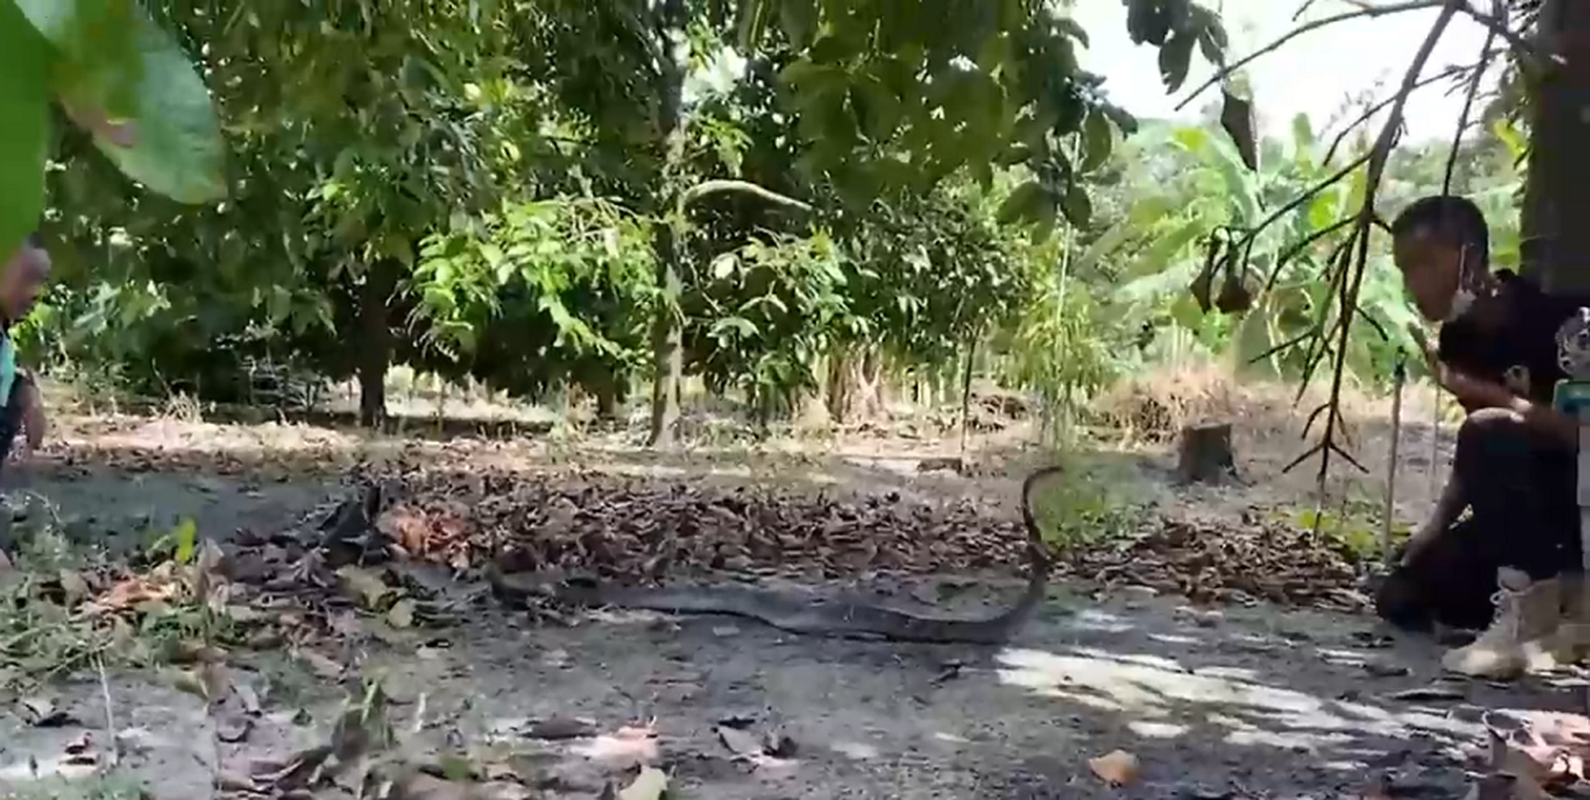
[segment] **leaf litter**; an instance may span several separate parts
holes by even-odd
[[[227,647],[286,642],[328,680],[356,677],[356,664],[320,649],[363,629],[446,625],[457,607],[408,574],[405,555],[467,570],[500,553],[530,567],[588,571],[625,579],[658,581],[686,569],[829,577],[866,572],[916,574],[1003,566],[1020,561],[1017,526],[966,500],[935,510],[889,497],[852,501],[760,490],[730,490],[599,479],[570,483],[502,471],[472,477],[404,470],[384,473],[391,503],[357,532],[367,539],[337,555],[337,516],[346,516],[349,498],[340,498],[286,531],[264,536],[245,534],[224,555],[196,571],[163,564],[144,572],[109,565],[59,575],[52,584],[66,606],[113,620],[141,621],[153,612],[198,601],[228,621]],[[1266,599],[1292,605],[1351,607],[1354,571],[1347,556],[1284,526],[1264,525],[1244,532],[1212,524],[1150,519],[1137,537],[1101,548],[1061,554],[1062,572],[1111,585],[1138,585],[1185,594],[1198,603]],[[532,779],[501,763],[475,765],[466,776],[440,763],[416,765],[414,754],[377,756],[382,747],[349,748],[341,725],[333,743],[299,752],[271,773],[251,764],[239,786],[277,790],[330,783],[373,791],[366,796],[450,797],[482,782],[526,786]],[[667,774],[651,766],[659,757],[654,726],[627,726],[611,733],[574,737],[574,752],[640,770],[632,779],[610,784],[616,797],[658,797],[667,788]],[[792,756],[793,741],[720,724],[718,738],[735,757],[753,762]],[[245,690],[225,686],[204,691],[237,709],[217,735],[226,743],[245,744],[260,704]],[[1129,784],[1139,769],[1134,756],[1117,752],[1088,763],[1098,778],[1114,785]],[[366,733],[352,738],[384,740],[391,737]],[[352,482],[368,482],[371,471],[362,471]]]
[[[1021,524],[983,502],[963,498],[932,504],[907,501],[898,492],[852,499],[763,487],[722,487],[592,473],[574,476],[522,472],[499,467],[425,468],[401,462],[359,470],[357,480],[382,483],[388,499],[374,524],[392,552],[466,570],[490,562],[505,573],[588,574],[625,582],[658,583],[683,573],[720,573],[752,579],[777,577],[830,579],[866,575],[916,576],[1010,570],[1025,563]],[[1126,585],[1182,594],[1197,603],[1272,601],[1287,606],[1359,611],[1366,608],[1353,552],[1324,536],[1251,513],[1239,524],[1149,514],[1130,537],[1089,547],[1055,548],[1059,575],[1111,587]]]

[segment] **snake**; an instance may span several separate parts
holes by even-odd
[[[999,645],[1008,641],[1027,623],[1047,595],[1047,583],[1053,564],[1034,515],[1032,493],[1041,480],[1063,472],[1060,466],[1045,466],[1025,476],[1021,489],[1021,514],[1026,536],[1027,583],[1018,601],[996,615],[972,618],[935,614],[918,614],[857,599],[838,599],[810,593],[740,585],[666,586],[655,587],[614,585],[588,576],[552,582],[524,580],[522,575],[505,574],[489,568],[486,573],[494,594],[507,603],[521,603],[533,595],[573,607],[631,609],[678,615],[726,615],[759,621],[772,627],[796,634],[917,643]]]

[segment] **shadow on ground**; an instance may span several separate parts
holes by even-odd
[[[1472,686],[1467,701],[1407,702],[1391,696],[1433,678],[1436,650],[1418,641],[1386,645],[1359,618],[1255,608],[1220,613],[1189,609],[1161,598],[1054,601],[1019,641],[1006,649],[862,643],[791,636],[746,622],[708,618],[670,620],[648,615],[598,615],[572,628],[536,626],[490,602],[464,627],[367,647],[359,674],[384,676],[404,716],[425,708],[425,739],[515,754],[550,797],[597,797],[607,779],[622,782],[631,764],[595,755],[595,734],[655,719],[657,763],[670,772],[683,797],[705,800],[800,798],[1358,797],[1375,776],[1386,775],[1410,795],[1456,797],[1463,790],[1462,747],[1482,740],[1474,705],[1548,707],[1560,699],[1543,691]],[[156,797],[194,796],[217,758],[200,701],[167,688],[122,678],[112,689],[120,726],[135,734],[122,771],[148,782]],[[243,657],[239,680],[255,681],[275,730],[236,745],[256,755],[325,735],[336,690],[266,654]],[[103,731],[103,701],[93,680],[66,689],[77,728],[27,729],[7,715],[0,724],[0,783],[21,786],[29,757],[48,770],[72,738]],[[734,757],[715,731],[726,720],[788,735],[796,747],[790,760],[756,766]],[[1140,780],[1113,790],[1089,773],[1087,760],[1116,749],[1130,751],[1142,761]],[[534,721],[557,717],[591,719],[593,735],[545,742],[530,735]]]

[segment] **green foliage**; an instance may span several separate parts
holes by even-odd
[[[17,335],[29,357],[138,392],[189,391],[207,400],[254,398],[250,375],[288,370],[310,384],[400,364],[535,399],[578,386],[613,403],[662,364],[671,335],[683,346],[676,363],[718,392],[740,394],[767,420],[818,390],[820,368],[862,352],[897,372],[936,373],[974,353],[1005,384],[1037,392],[1050,412],[1083,404],[1120,373],[1161,357],[1169,329],[1262,374],[1298,377],[1308,361],[1301,350],[1268,351],[1335,315],[1320,275],[1333,254],[1313,238],[1355,209],[1364,187],[1345,184],[1301,204],[1255,240],[1241,280],[1257,299],[1244,316],[1205,315],[1185,290],[1202,268],[1207,238],[1252,227],[1335,170],[1308,119],[1298,119],[1288,140],[1259,142],[1258,172],[1216,126],[1137,125],[1075,61],[1086,35],[1059,6],[1034,0],[909,5],[873,0],[480,3],[452,0],[418,9],[371,2],[243,7],[235,0],[162,0],[147,7],[184,50],[205,53],[204,80],[222,113],[223,148],[194,100],[193,75],[155,82],[176,66],[159,28],[139,25],[140,5],[28,3],[19,6],[48,34],[14,42],[47,77],[88,51],[122,67],[66,70],[72,91],[116,112],[53,138],[13,125],[5,135],[52,146],[46,231],[56,242],[59,285]],[[1124,18],[1133,39],[1156,47],[1167,89],[1183,85],[1194,55],[1221,64],[1226,36],[1212,12],[1186,0],[1130,0]],[[1411,317],[1392,269],[1373,264],[1360,303],[1388,339],[1362,325],[1351,342],[1349,369],[1368,381],[1388,374]],[[1497,124],[1462,159],[1459,182],[1495,213],[1508,203],[1518,132]],[[1438,148],[1398,153],[1381,200],[1385,210],[1438,186],[1446,164]],[[160,117],[130,151],[115,149],[121,112]],[[1497,224],[1498,263],[1516,259],[1516,232]],[[225,202],[182,205],[224,188]],[[25,190],[0,202],[33,204]],[[193,169],[164,169],[181,155]]]
[[[1083,548],[1131,536],[1143,518],[1144,508],[1140,500],[1132,495],[1131,484],[1120,471],[1125,468],[1111,463],[1062,452],[1058,460],[1066,466],[1066,479],[1055,483],[1036,498],[1033,510],[1046,540],[1065,550],[1072,548]]]
[[[5,54],[0,109],[9,123],[0,138],[0,179],[7,188],[5,201],[0,201],[0,247],[11,249],[38,225],[44,206],[44,173],[51,99],[58,97],[64,109],[91,133],[97,145],[130,177],[180,202],[196,203],[219,199],[226,192],[220,178],[220,135],[208,95],[185,56],[132,0],[47,2],[40,0],[5,0],[0,3],[0,46]]]

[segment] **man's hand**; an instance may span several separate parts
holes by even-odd
[[[1411,535],[1404,546],[1398,566],[1407,567],[1420,551],[1429,545],[1447,527],[1433,516],[1432,516]]]
[[[36,385],[30,381],[24,383],[18,390],[21,409],[22,422],[25,433],[25,447],[28,454],[34,453],[42,444],[48,425],[41,396]]]
[[[1453,392],[1452,381],[1452,371],[1440,360],[1438,351],[1431,343],[1422,328],[1415,323],[1409,323],[1407,329],[1419,350],[1427,370],[1438,385],[1443,388]]]

